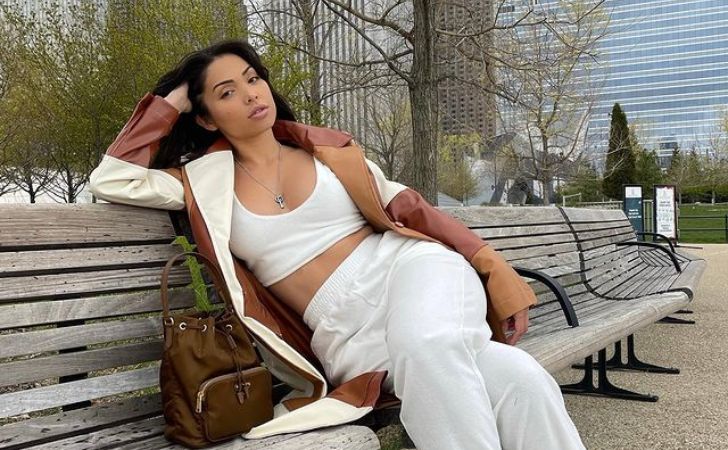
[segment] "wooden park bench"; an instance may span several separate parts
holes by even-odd
[[[584,359],[584,379],[576,384],[562,387],[563,392],[606,396],[645,401],[657,401],[656,396],[635,393],[615,387],[608,380],[606,369],[628,369],[653,372],[678,373],[677,369],[656,366],[637,360],[634,347],[634,332],[683,308],[692,300],[697,283],[705,268],[705,261],[676,251],[666,237],[662,237],[669,245],[641,241],[622,210],[601,210],[574,208],[550,208],[528,207],[514,208],[471,207],[467,208],[448,208],[447,212],[465,222],[505,256],[507,260],[525,276],[536,279],[532,284],[540,301],[530,312],[531,327],[518,346],[531,354],[552,374]],[[606,347],[615,344],[614,358],[606,360]],[[627,339],[626,363],[622,358],[621,339]],[[598,369],[598,386],[593,383],[593,367]],[[594,364],[592,356],[598,353],[598,363]]]
[[[110,204],[38,205],[0,205],[0,449],[29,448],[128,448],[143,449],[180,448],[165,441],[158,386],[158,363],[161,353],[159,278],[165,261],[183,249],[170,243],[178,235],[185,234],[184,213],[160,211]],[[634,247],[635,235],[626,228],[624,216],[613,212],[551,208],[476,207],[448,209],[496,247],[524,276],[531,277],[540,302],[531,312],[531,328],[519,345],[553,373],[585,359],[590,373],[592,356],[647,325],[687,305],[705,262],[674,253],[680,272],[665,251],[651,246]],[[314,449],[318,448],[377,449],[380,445],[372,429],[356,424],[250,441],[238,439],[215,448],[236,449]],[[182,293],[173,297],[175,310],[195,305],[186,266],[173,269],[169,284]],[[382,418],[397,416],[385,411],[368,416],[361,423],[381,427]],[[600,358],[600,372],[607,369],[604,358]]]

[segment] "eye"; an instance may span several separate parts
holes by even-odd
[[[231,89],[230,89],[223,91],[223,92],[220,98],[224,98],[228,97],[228,94],[230,94],[234,91]]]
[[[257,76],[252,76],[249,80],[249,82],[254,83],[258,81],[259,79],[259,77]]]

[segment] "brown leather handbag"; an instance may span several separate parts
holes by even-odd
[[[164,347],[160,370],[160,382],[163,411],[166,423],[164,434],[168,440],[194,448],[202,448],[240,435],[273,417],[271,373],[260,362],[245,327],[235,312],[232,300],[221,273],[214,263],[197,252],[183,252],[169,259],[162,273],[161,286],[161,298],[163,310]],[[177,259],[194,255],[209,271],[217,291],[224,301],[224,309],[213,312],[201,312],[170,314],[167,281],[170,270]]]

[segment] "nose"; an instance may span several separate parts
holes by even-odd
[[[247,96],[246,103],[250,103],[254,100],[256,100],[258,99],[258,95],[255,93],[251,93],[253,92],[247,94]]]

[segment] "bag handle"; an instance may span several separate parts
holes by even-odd
[[[189,251],[177,254],[168,260],[162,272],[161,285],[161,299],[163,310],[163,317],[165,320],[170,317],[168,294],[168,278],[170,270],[176,261],[182,257],[194,256],[204,263],[204,265],[208,268],[213,280],[215,287],[222,296],[227,309],[235,311],[232,299],[225,283],[221,272],[212,260],[198,252]]]

